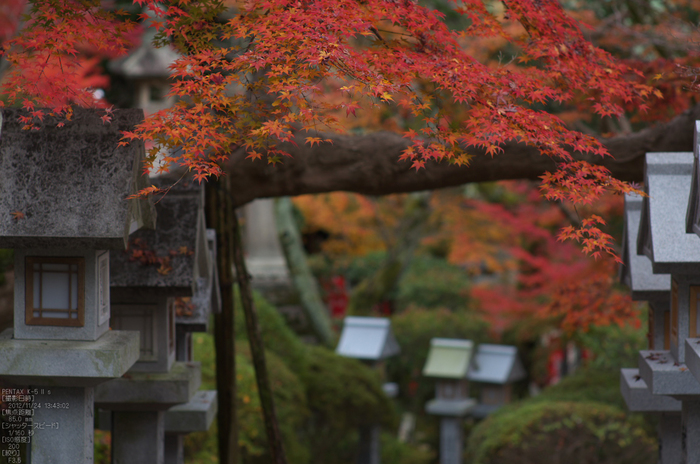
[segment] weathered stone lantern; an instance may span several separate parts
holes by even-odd
[[[200,276],[195,283],[195,289],[192,297],[179,297],[175,299],[176,343],[176,361],[185,362],[193,362],[192,333],[197,332],[207,332],[209,327],[210,315],[221,310],[221,305],[217,269],[214,262],[216,255],[216,240],[215,231],[211,229],[206,230],[208,250],[212,259],[210,276],[206,277]],[[192,399],[187,403],[172,407],[165,413],[165,464],[184,464],[184,453],[183,438],[190,433],[204,431],[209,429],[217,411],[217,391],[197,391]]]
[[[476,401],[469,397],[469,386],[467,375],[472,360],[473,350],[473,342],[469,340],[435,338],[431,340],[431,345],[426,363],[423,369],[423,376],[436,378],[436,398],[426,404],[426,412],[440,417],[440,464],[461,464],[463,443],[462,436],[462,422],[464,418],[476,405]]]
[[[671,277],[667,274],[653,274],[651,261],[645,256],[637,254],[637,240],[642,208],[642,197],[629,193],[625,198],[624,232],[622,245],[623,264],[621,268],[621,282],[630,287],[633,300],[647,301],[649,306],[648,323],[648,346],[650,350],[668,350],[670,342],[670,295]],[[658,432],[660,448],[659,463],[672,463],[681,461],[681,402],[669,396],[653,395],[639,374],[639,369],[623,368],[620,377],[621,392],[629,410],[636,412],[654,412],[659,414]]]
[[[384,375],[382,362],[389,357],[399,354],[400,349],[391,329],[391,321],[386,318],[364,317],[345,317],[344,324],[339,343],[335,352],[342,356],[358,359],[379,370]],[[376,424],[361,428],[360,433],[360,451],[358,455],[358,464],[380,464],[380,427]],[[392,391],[392,388],[385,388],[385,391]]]
[[[646,158],[645,191],[649,196],[643,200],[637,251],[650,259],[654,274],[670,274],[670,311],[669,350],[656,349],[640,351],[639,364],[639,374],[652,395],[671,396],[682,401],[681,414],[681,460],[687,463],[700,463],[700,443],[693,438],[700,432],[700,384],[693,375],[693,359],[697,344],[693,342],[698,333],[696,300],[700,289],[700,238],[693,234],[686,233],[686,212],[689,206],[685,199],[690,197],[693,153],[647,153]]]
[[[113,73],[124,77],[135,85],[135,97],[134,106],[143,108],[147,115],[171,107],[175,102],[174,98],[168,95],[170,88],[169,77],[171,73],[170,66],[182,56],[170,46],[156,48],[152,43],[156,33],[155,29],[149,26],[151,19],[144,21],[144,32],[141,45],[135,50],[126,56],[115,60],[109,63],[109,70]],[[148,13],[151,18],[154,14],[149,9]]]
[[[141,189],[140,165],[144,151],[143,145],[135,142],[120,148],[121,130],[132,130],[143,118],[142,110],[115,110],[110,124],[104,124],[100,112],[76,108],[70,121],[47,116],[38,124],[39,130],[26,131],[18,117],[29,115],[19,110],[3,109],[0,116],[0,248],[15,248],[14,328],[0,334],[0,378],[19,386],[31,386],[33,417],[21,417],[30,424],[31,463],[93,463],[94,386],[125,373],[138,358],[138,332],[110,331],[109,267],[109,249],[123,249],[129,234],[149,222],[149,202],[126,201],[126,197]]]
[[[467,376],[469,380],[480,385],[480,404],[475,407],[471,414],[477,418],[482,418],[504,405],[510,403],[512,399],[512,387],[514,383],[526,377],[526,373],[517,353],[517,348],[513,346],[490,344],[479,344]]]
[[[145,464],[160,464],[164,462],[165,448],[165,412],[173,406],[188,403],[193,397],[201,382],[200,364],[189,362],[175,362],[176,348],[176,332],[175,297],[191,297],[199,279],[212,279],[213,262],[207,241],[203,210],[203,193],[198,184],[183,180],[170,190],[156,205],[157,221],[155,230],[142,231],[134,235],[127,252],[113,253],[111,272],[111,297],[113,308],[113,328],[127,328],[141,332],[141,354],[139,360],[124,377],[101,385],[96,391],[96,404],[100,407],[112,411],[112,459],[114,463]],[[164,185],[172,183],[162,179],[155,179]]]

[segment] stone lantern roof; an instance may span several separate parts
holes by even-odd
[[[693,162],[693,153],[680,152],[676,153],[646,153],[645,192],[649,195],[643,199],[640,228],[637,245],[637,253],[646,255],[652,262],[653,273],[680,274],[691,274],[696,272],[697,264],[700,260],[700,236],[686,233],[686,214],[691,186],[691,178]]]
[[[513,346],[489,344],[480,344],[477,349],[473,362],[468,374],[469,380],[477,382],[487,383],[502,384],[511,383],[525,378],[526,374],[525,370],[517,354],[517,348]]]
[[[140,173],[144,150],[143,144],[135,141],[125,146],[119,146],[123,131],[132,129],[143,120],[143,110],[114,110],[111,122],[105,123],[101,118],[103,111],[76,108],[70,121],[48,116],[34,124],[39,130],[26,130],[19,117],[30,116],[28,112],[18,109],[3,109],[0,114],[0,233],[0,248],[30,248],[81,247],[95,249],[124,248],[129,234],[143,226],[152,226],[154,219],[150,202],[125,199],[147,185]]]
[[[437,338],[432,338],[431,344],[426,363],[423,370],[423,375],[429,377],[460,379],[466,378],[473,352],[473,342],[468,340]]]
[[[620,281],[631,289],[633,300],[646,300],[662,298],[668,299],[670,292],[670,278],[668,274],[654,274],[652,270],[652,264],[648,257],[637,253],[637,243],[643,200],[641,196],[633,194],[626,194],[625,199],[624,230],[622,248],[623,265],[621,266]]]
[[[379,361],[398,354],[400,349],[391,329],[391,322],[388,318],[365,317],[346,317],[338,346],[335,350],[339,355],[369,361]]]
[[[207,237],[203,208],[203,187],[190,179],[182,179],[177,183],[156,203],[157,221],[155,230],[142,230],[132,235],[127,251],[112,252],[110,261],[111,265],[110,285],[113,292],[131,292],[139,287],[150,292],[160,289],[172,296],[192,296],[199,287],[210,287],[213,276],[213,261]],[[172,180],[165,178],[153,179],[155,186],[166,187],[172,185]],[[150,264],[146,263],[151,257],[162,261]]]

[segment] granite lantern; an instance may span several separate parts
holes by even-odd
[[[345,317],[344,323],[339,342],[335,352],[342,356],[358,359],[382,371],[382,361],[392,356],[399,354],[400,349],[391,329],[391,321],[386,318],[364,317]],[[358,464],[380,464],[380,427],[375,424],[360,428],[360,451],[358,455]],[[393,388],[385,388],[385,391],[391,391]]]
[[[490,344],[480,344],[477,349],[467,376],[470,381],[480,384],[480,402],[471,413],[475,418],[482,418],[511,401],[512,397],[512,387],[513,383],[526,378],[526,373],[517,353],[517,348],[513,346]]]
[[[19,117],[29,113],[5,108],[1,114],[0,145],[0,248],[15,248],[14,327],[0,334],[0,378],[19,386],[30,386],[34,405],[30,452],[32,464],[93,462],[94,389],[98,384],[123,375],[138,358],[138,332],[109,331],[110,311],[109,288],[109,249],[124,249],[129,234],[152,222],[151,204],[144,201],[126,201],[126,197],[143,188],[140,165],[144,152],[143,144],[134,142],[120,148],[121,131],[130,130],[144,118],[142,110],[114,110],[110,125],[103,124],[101,112],[75,108],[71,120],[60,120],[48,116],[35,124],[39,130],[25,131]]]
[[[176,345],[176,361],[187,362],[193,361],[192,338],[192,332],[207,332],[211,313],[220,311],[221,305],[217,269],[214,262],[216,255],[216,240],[215,231],[207,228],[206,233],[212,268],[209,277],[200,276],[196,281],[193,297],[179,297],[175,299]],[[165,415],[165,425],[164,460],[165,464],[184,464],[183,438],[190,433],[208,430],[217,412],[217,391],[198,391],[188,403],[175,406],[169,409]]]
[[[189,362],[176,362],[175,297],[191,297],[198,281],[213,279],[213,261],[209,251],[203,213],[203,191],[198,184],[184,180],[171,189],[156,205],[157,219],[155,230],[141,231],[134,235],[127,252],[113,253],[111,271],[111,296],[114,318],[113,328],[124,327],[138,330],[142,333],[140,359],[124,377],[106,383],[97,388],[95,402],[100,408],[112,410],[112,462],[134,464],[163,464],[165,457],[165,412],[173,406],[188,403],[193,397],[201,382],[200,364]],[[173,183],[159,178],[154,181],[165,186]]]
[[[697,267],[700,262],[700,237],[686,232],[686,215],[691,187],[693,153],[648,153],[646,157],[645,190],[649,196],[644,198],[641,213],[637,252],[649,258],[654,274],[670,274],[670,313],[669,350],[656,349],[640,351],[639,364],[639,374],[652,395],[671,396],[681,401],[681,462],[700,463],[700,443],[695,439],[700,433],[700,384],[693,375],[695,354],[697,345],[694,341],[698,334],[696,293],[700,287],[700,274]]]
[[[637,254],[637,240],[643,202],[642,197],[634,194],[626,194],[625,202],[624,230],[622,248],[623,263],[620,275],[621,281],[630,288],[633,299],[647,301],[649,306],[648,323],[648,349],[653,350],[668,350],[670,342],[670,297],[671,277],[666,274],[653,274],[651,261],[645,256]],[[639,369],[626,368],[621,370],[620,377],[621,392],[629,410],[636,412],[654,412],[659,414],[658,432],[660,453],[659,458],[660,464],[681,462],[681,402],[669,396],[653,395],[639,374]]]
[[[170,46],[157,47],[152,44],[157,31],[149,25],[154,14],[151,10],[147,10],[149,17],[144,24],[145,32],[141,39],[141,45],[135,50],[124,57],[115,60],[109,63],[109,68],[112,73],[121,76],[135,84],[135,97],[134,106],[143,108],[147,115],[171,107],[175,102],[174,97],[168,95],[170,91],[170,85],[168,81],[171,72],[169,67],[182,56]]]
[[[473,342],[469,340],[435,338],[431,340],[431,345],[426,363],[423,369],[423,376],[436,378],[436,398],[428,402],[425,409],[430,414],[440,416],[440,464],[462,464],[462,420],[476,406],[476,400],[469,398],[469,387],[467,376],[472,359],[473,351]]]

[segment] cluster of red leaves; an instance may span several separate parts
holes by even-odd
[[[430,158],[467,165],[470,147],[481,147],[496,156],[502,143],[517,139],[568,165],[543,183],[544,194],[555,197],[564,189],[581,194],[568,196],[571,201],[591,202],[605,190],[628,191],[621,183],[599,181],[605,174],[595,167],[586,168],[596,180],[571,175],[571,150],[605,156],[605,150],[593,137],[570,131],[557,116],[533,108],[532,104],[564,103],[590,95],[593,110],[601,116],[621,114],[623,104],[643,105],[642,100],[652,92],[652,86],[626,79],[635,72],[585,40],[578,25],[555,1],[511,0],[502,12],[493,12],[480,0],[459,1],[456,9],[471,20],[471,26],[460,34],[449,30],[442,20],[441,14],[410,1],[384,0],[318,2],[279,0],[249,1],[240,5],[239,13],[223,26],[212,19],[222,8],[217,2],[180,1],[175,5],[160,8],[151,0],[138,0],[161,14],[160,28],[162,40],[170,39],[184,55],[173,67],[173,94],[183,103],[148,120],[126,139],[141,138],[157,142],[149,152],[151,162],[165,153],[163,170],[175,161],[195,170],[197,179],[222,173],[220,166],[231,150],[244,146],[252,160],[264,157],[273,164],[287,154],[278,143],[291,142],[294,131],[321,128],[341,129],[335,115],[340,111],[354,115],[363,104],[373,106],[396,103],[420,121],[420,131],[408,130],[405,135],[414,142],[401,156],[419,170]],[[499,36],[519,49],[518,66],[487,66],[467,54],[462,44],[466,39],[486,36]],[[585,236],[586,250],[611,252],[610,244]],[[336,86],[345,96],[344,102],[330,101],[323,96],[328,85]],[[214,36],[234,41],[230,47],[212,47]],[[308,137],[308,144],[321,143],[320,138]],[[455,118],[455,105],[465,110]],[[506,27],[513,22],[522,26],[518,29]]]
[[[562,204],[539,200],[537,189],[525,182],[499,184],[512,195],[510,202],[495,203],[471,200],[462,200],[452,204],[450,209],[443,208],[445,233],[453,237],[449,259],[454,263],[464,266],[477,277],[484,272],[498,277],[495,282],[486,281],[472,288],[472,295],[479,303],[480,308],[495,330],[501,330],[516,321],[533,317],[556,321],[557,325],[568,333],[595,325],[622,324],[626,321],[635,320],[637,313],[628,295],[615,289],[615,261],[603,255],[598,261],[582,255],[577,247],[570,241],[565,243],[558,239],[556,231],[577,215],[573,211],[565,216]],[[621,214],[622,202],[618,196],[606,196],[604,202],[584,212],[596,218],[594,212],[613,216]]]
[[[631,302],[629,295],[612,291],[613,280],[609,273],[593,275],[582,281],[574,281],[555,289],[550,302],[542,312],[542,316],[558,318],[560,327],[567,333],[572,333],[578,330],[585,330],[592,325],[616,325],[621,326],[631,322],[636,329],[640,327],[637,310]]]
[[[37,118],[41,119],[46,111],[56,114],[65,114],[70,119],[70,105],[93,107],[99,104],[93,94],[95,88],[106,87],[110,81],[99,70],[98,65],[101,60],[124,54],[132,44],[130,32],[134,29],[135,23],[118,20],[122,13],[104,10],[99,0],[43,0],[31,2],[27,20],[22,26],[21,32],[3,43],[3,56],[11,66],[2,83],[3,92],[11,104],[20,104]]]
[[[414,143],[400,157],[411,161],[417,170],[430,158],[467,165],[470,146],[483,148],[494,157],[503,143],[515,140],[535,147],[558,162],[572,163],[571,151],[605,155],[605,150],[595,138],[569,130],[557,116],[536,108],[551,103],[562,104],[589,99],[590,108],[599,116],[620,115],[625,104],[642,108],[653,89],[647,82],[629,80],[629,76],[641,75],[584,39],[579,22],[567,15],[556,0],[509,0],[496,7],[479,0],[458,0],[453,8],[469,19],[470,25],[465,31],[451,31],[440,13],[409,0],[250,0],[238,3],[237,14],[224,23],[217,19],[227,7],[219,0],[178,0],[162,5],[153,0],[134,0],[155,12],[156,43],[163,46],[172,44],[183,56],[172,67],[172,94],[180,100],[176,106],[150,116],[135,132],[125,133],[125,143],[136,137],[153,143],[148,152],[149,170],[161,155],[163,171],[176,162],[194,171],[198,180],[223,173],[221,166],[231,151],[243,146],[251,159],[264,158],[274,164],[288,154],[278,144],[291,141],[294,131],[322,128],[340,129],[336,114],[354,115],[363,106],[398,105],[420,124],[405,133]],[[86,49],[108,57],[125,51],[133,24],[119,18],[120,13],[103,9],[99,0],[34,0],[27,26],[10,42],[6,57],[13,67],[3,84],[10,102],[20,102],[40,119],[43,105],[55,112],[69,112],[68,104],[93,105],[95,101],[85,76],[90,67],[79,52]],[[554,174],[543,186],[544,194],[557,196],[563,188],[580,195],[569,195],[573,201],[591,202],[603,190],[624,191],[620,183],[596,183],[593,189],[588,178]],[[517,50],[514,62],[506,64],[483,63],[468,53],[467,42],[495,37]],[[338,102],[324,97],[328,88],[339,88],[345,99]],[[609,251],[605,243],[590,241],[593,250]],[[319,137],[308,137],[307,144],[322,143]]]
[[[135,238],[128,243],[126,251],[130,261],[137,261],[144,266],[157,266],[157,272],[163,275],[169,274],[172,270],[172,258],[178,256],[190,256],[195,253],[186,246],[182,246],[177,250],[169,250],[167,255],[162,256],[157,253],[150,247],[146,241],[140,238]]]
[[[607,192],[629,193],[633,192],[644,195],[633,186],[612,177],[605,167],[591,165],[584,162],[570,162],[561,164],[555,173],[546,173],[542,178],[540,189],[548,200],[564,202],[569,202],[575,205],[589,205]],[[613,247],[614,243],[612,236],[601,231],[600,226],[605,226],[605,221],[599,216],[594,215],[582,219],[580,225],[570,225],[563,228],[559,236],[560,240],[574,240],[582,244],[584,252],[598,259],[604,252],[620,263],[622,262]]]
[[[176,316],[180,317],[184,316],[186,317],[192,315],[194,308],[194,306],[191,300],[191,297],[176,297],[173,302]]]

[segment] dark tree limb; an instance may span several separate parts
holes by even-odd
[[[398,161],[399,156],[410,142],[396,133],[380,132],[363,135],[320,134],[320,138],[329,138],[334,142],[310,147],[304,144],[305,137],[315,135],[303,132],[296,136],[297,147],[290,144],[282,145],[294,158],[285,158],[281,164],[274,166],[260,160],[254,161],[248,160],[243,149],[232,154],[227,167],[237,205],[242,205],[256,198],[290,196],[343,190],[370,195],[379,195],[426,190],[460,185],[465,183],[515,179],[536,179],[544,173],[555,169],[555,163],[532,147],[511,143],[503,146],[504,152],[492,158],[484,154],[483,150],[469,150],[475,155],[468,167],[458,167],[442,163],[426,163],[426,168],[419,171],[411,170],[411,163]],[[600,140],[613,156],[604,158],[574,154],[574,157],[607,167],[615,178],[628,181],[643,181],[644,154],[650,152],[692,151],[694,121],[700,118],[700,104],[665,123],[656,125],[635,133]]]
[[[214,315],[214,330],[216,361],[216,376],[219,406],[217,414],[219,453],[219,464],[238,464],[238,431],[236,401],[235,330],[234,324],[233,263],[233,218],[235,214],[231,198],[228,192],[228,178],[207,183],[206,196],[207,226],[216,230],[217,242],[217,251],[216,262],[219,278],[222,308],[220,313]]]
[[[254,305],[251,286],[243,255],[242,241],[237,217],[235,211],[231,216],[233,224],[233,258],[236,271],[236,275],[239,286],[242,306],[244,311],[248,338],[253,362],[266,432],[268,439],[270,452],[273,464],[286,464],[287,462],[283,447],[282,439],[278,423],[271,386],[266,365],[264,348],[256,310]]]

